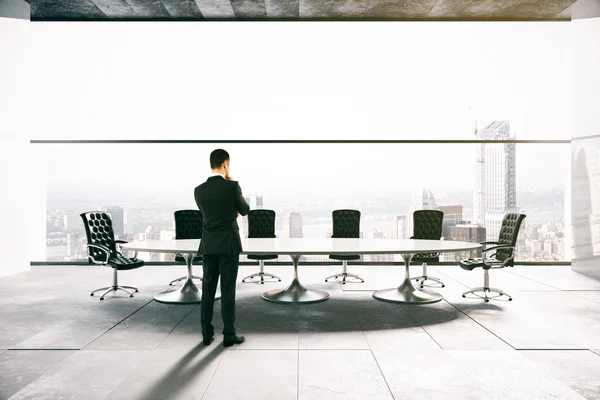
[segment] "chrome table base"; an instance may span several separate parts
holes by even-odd
[[[426,304],[435,303],[441,301],[443,297],[440,294],[430,290],[422,289],[418,289],[414,287],[411,281],[409,269],[410,263],[413,256],[412,254],[402,254],[406,269],[405,274],[405,278],[402,284],[397,288],[378,290],[373,293],[373,297],[379,300],[396,303],[409,304]]]
[[[298,263],[301,255],[291,255],[294,267],[294,278],[288,287],[281,289],[273,290],[265,292],[262,296],[265,300],[277,303],[314,303],[324,301],[329,298],[329,294],[325,291],[313,289],[308,289],[301,284],[298,278]]]
[[[154,300],[162,303],[179,304],[195,304],[201,302],[202,292],[193,281],[194,276],[192,274],[192,263],[195,253],[193,254],[182,254],[186,261],[187,267],[187,275],[186,279],[181,287],[175,290],[164,291],[154,296]],[[218,290],[214,299],[218,299],[221,297],[220,290]]]

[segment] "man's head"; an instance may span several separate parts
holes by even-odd
[[[229,174],[229,166],[230,160],[228,152],[222,149],[215,149],[210,155],[210,159],[211,171],[221,173],[228,177]]]

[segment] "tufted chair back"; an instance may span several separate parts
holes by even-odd
[[[110,216],[105,212],[99,211],[80,213],[87,236],[88,244],[94,244],[103,245],[109,248],[111,252],[111,258],[117,255],[114,233]],[[99,262],[103,262],[107,261],[105,252],[97,248],[92,247],[88,247],[88,251],[89,255]]]
[[[505,214],[502,222],[498,241],[498,245],[508,245],[515,246],[517,241],[519,231],[522,222],[527,215],[514,212],[509,212]],[[497,249],[494,257],[499,261],[504,261],[513,257],[513,249]]]
[[[175,226],[175,239],[202,239],[203,218],[201,212],[198,210],[179,210],[174,212]]]
[[[413,235],[410,239],[433,240],[440,240],[442,235],[444,213],[439,210],[416,210],[413,214]],[[413,256],[413,261],[422,262],[439,262],[439,253],[420,253]]]
[[[360,238],[360,220],[361,214],[359,210],[343,209],[332,211],[333,227],[333,231],[332,238]]]
[[[413,225],[414,229],[413,236],[414,239],[432,240],[440,240],[442,235],[443,221],[444,213],[439,210],[416,210],[413,214]]]
[[[261,209],[256,210],[250,210],[247,217],[248,219],[248,238],[275,238],[275,224],[276,214],[274,210]]]

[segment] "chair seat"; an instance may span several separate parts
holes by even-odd
[[[110,266],[114,267],[118,270],[126,270],[135,269],[144,266],[144,261],[136,258],[128,258],[120,255],[114,256],[116,257],[111,257],[108,263]]]
[[[439,262],[439,253],[418,253],[413,256],[412,261],[417,262]]]
[[[202,256],[200,255],[196,256],[195,256],[192,263],[194,265],[198,265],[202,263]],[[175,262],[179,262],[186,263],[186,262],[184,257],[180,255],[176,255],[175,260]]]
[[[360,255],[329,255],[330,260],[331,259],[338,260],[358,260],[360,259]]]
[[[468,270],[472,270],[476,268],[481,267],[485,269],[490,269],[492,264],[503,264],[505,263],[493,258],[486,258],[485,261],[486,263],[483,262],[483,258],[469,258],[471,259],[466,259],[458,261],[458,265],[463,269]]]
[[[278,257],[278,255],[274,254],[250,254],[246,256],[248,259],[257,260],[268,260],[277,259]]]

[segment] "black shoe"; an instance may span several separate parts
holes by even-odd
[[[203,337],[203,344],[206,345],[210,345],[215,338],[215,336],[213,335],[209,338],[208,338],[204,336]]]
[[[245,337],[243,336],[239,336],[235,335],[233,336],[224,338],[224,342],[223,342],[225,347],[229,347],[233,345],[234,344],[240,344],[244,342],[245,341]]]

